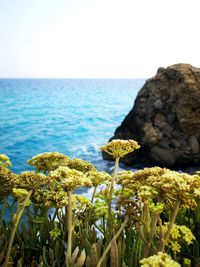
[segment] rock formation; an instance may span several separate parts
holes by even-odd
[[[178,64],[163,68],[159,68],[155,77],[147,80],[137,96],[133,107],[122,123],[116,130],[113,139],[135,139],[142,147],[133,154],[124,158],[124,162],[129,164],[138,163],[164,166],[169,167],[186,167],[189,165],[200,165],[200,69],[187,64]]]

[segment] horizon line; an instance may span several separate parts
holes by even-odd
[[[118,77],[120,78],[116,77],[91,77],[93,78],[89,77],[0,77],[0,80],[7,79],[53,79],[51,80],[56,79],[63,79],[70,80],[75,79],[73,80],[77,79],[82,80],[80,79],[85,80],[101,80],[101,79],[103,80],[108,79],[113,80],[111,79],[120,80],[142,79],[141,80],[147,79],[149,78],[139,77]]]

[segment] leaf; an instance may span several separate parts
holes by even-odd
[[[90,256],[87,256],[86,261],[86,267],[90,267],[90,263],[91,261]]]
[[[0,254],[0,264],[1,264],[4,258],[5,252],[6,251],[2,251]]]
[[[75,267],[82,267],[84,265],[86,257],[85,251],[84,249],[81,253],[81,254],[77,261],[75,265]]]
[[[86,249],[86,253],[87,255],[91,253],[92,246],[91,245],[89,241],[88,240],[87,238],[84,243],[84,248]]]
[[[47,264],[46,253],[46,248],[47,247],[43,246],[43,261],[46,267],[47,265],[49,267],[48,262]]]
[[[97,251],[99,259],[101,257],[101,253],[102,249],[103,240],[100,238],[96,244],[98,245],[96,245],[97,247]]]
[[[90,260],[91,262],[90,267],[96,267],[97,264],[99,259],[97,251],[97,246],[95,242],[92,246],[91,251]]]
[[[72,255],[72,267],[74,265],[79,251],[79,247],[76,247],[73,252]]]
[[[17,262],[17,267],[22,267],[23,266],[22,263],[22,258],[20,258]]]
[[[122,244],[121,240],[119,240],[117,245],[118,249],[118,258],[119,266],[122,262]]]
[[[199,245],[200,245],[198,241],[199,240],[194,240],[193,243],[193,255],[195,258],[199,258],[200,256],[199,252],[200,250]]]
[[[60,254],[61,252],[58,240],[57,240],[55,245],[54,252],[55,257],[57,262],[59,262],[60,258]]]
[[[97,264],[99,259],[97,251],[97,245],[96,243],[92,245],[90,256],[87,256],[86,263],[86,267],[96,267]]]
[[[110,267],[119,267],[118,252],[118,248],[116,242],[117,241],[113,241],[111,245],[111,258]]]
[[[29,243],[28,238],[29,235],[28,234],[26,228],[24,224],[22,224],[21,228],[22,226],[22,230],[23,238],[25,244],[27,245]]]
[[[52,249],[50,247],[49,249],[49,255],[50,263],[53,264],[54,260],[54,253]]]

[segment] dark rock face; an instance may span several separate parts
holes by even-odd
[[[138,94],[133,108],[125,118],[121,125],[116,130],[113,139],[135,139],[142,147],[133,154],[123,159],[128,164],[138,163],[145,164],[155,164],[168,167],[186,167],[190,165],[200,164],[200,69],[187,64],[178,64],[163,68],[159,68],[155,77],[148,79]]]

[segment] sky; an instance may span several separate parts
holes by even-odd
[[[158,68],[178,63],[188,63],[200,68],[200,0],[194,0],[67,0],[0,0],[0,78],[129,78],[149,78],[155,75]]]

